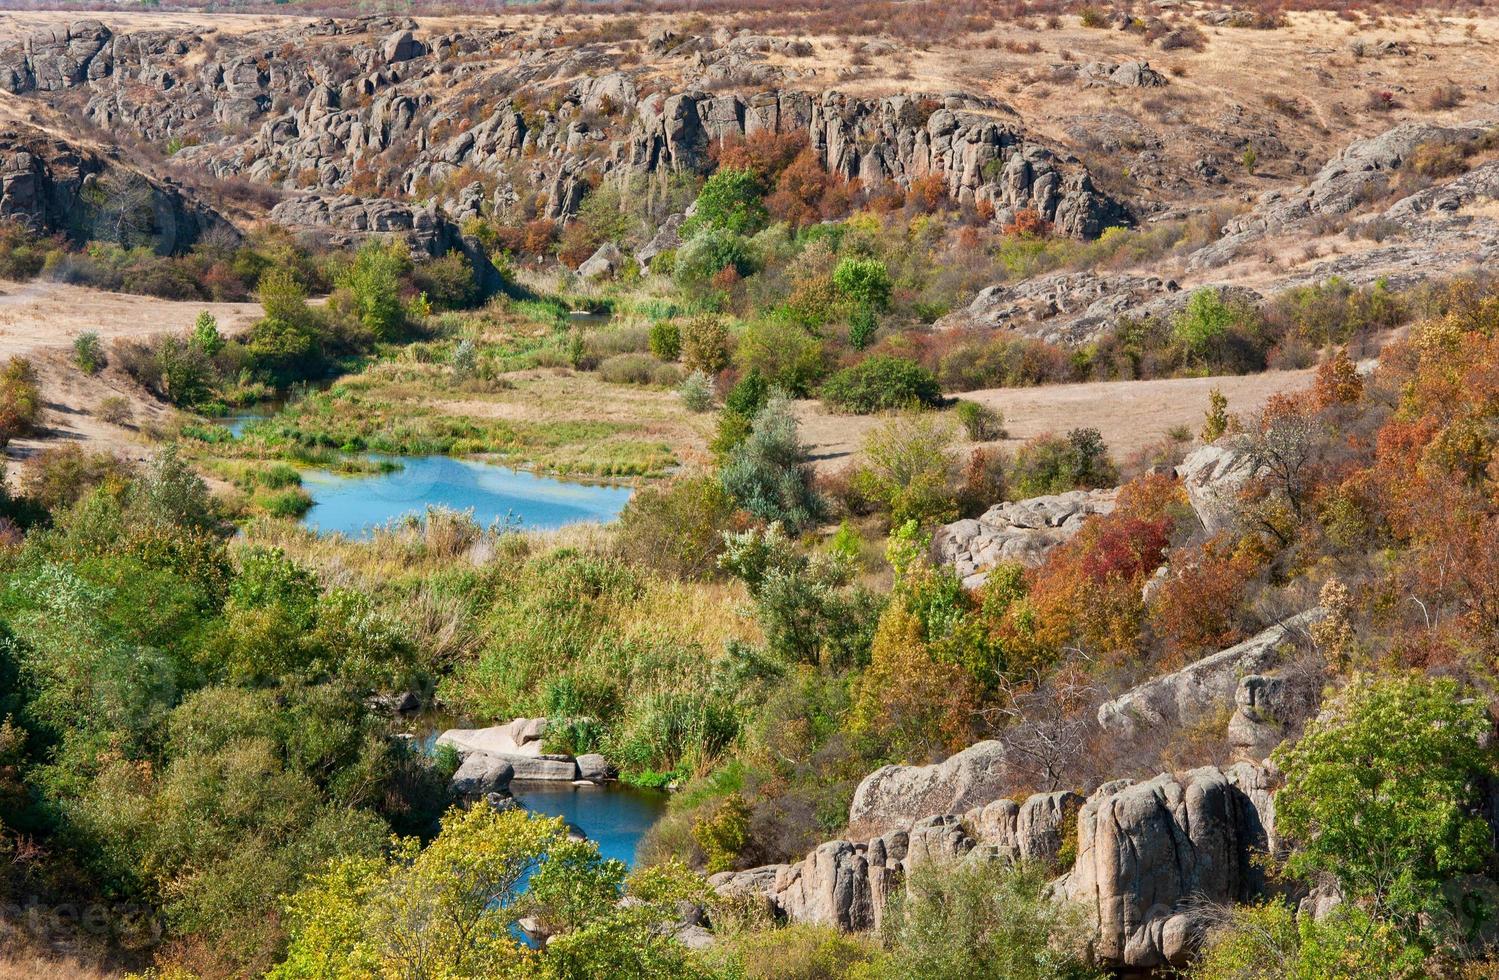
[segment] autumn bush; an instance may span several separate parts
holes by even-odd
[[[34,431],[40,419],[42,410],[42,397],[38,386],[36,373],[30,361],[24,357],[12,356],[0,370],[0,446],[6,445],[14,439],[29,434]]]

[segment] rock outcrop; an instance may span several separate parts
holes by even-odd
[[[1195,725],[1221,716],[1226,723],[1235,707],[1242,677],[1264,674],[1282,661],[1282,646],[1294,643],[1324,612],[1316,607],[1270,627],[1243,642],[1195,662],[1175,672],[1152,679],[1099,706],[1097,718],[1101,726],[1124,737],[1135,737],[1147,731],[1165,731]]]
[[[1239,494],[1245,486],[1259,472],[1259,464],[1251,452],[1247,440],[1241,437],[1230,437],[1194,450],[1176,468],[1175,473],[1182,481],[1190,504],[1206,532],[1212,534],[1231,528],[1235,522]]]
[[[721,896],[763,902],[770,911],[793,921],[830,925],[848,932],[878,929],[888,902],[915,870],[927,864],[946,864],[959,860],[1027,860],[1053,864],[1060,853],[1067,823],[1075,819],[1083,800],[1074,793],[1038,794],[1019,804],[1002,798],[960,813],[932,813],[865,841],[837,840],[818,845],[801,862],[712,875],[709,882]]]
[[[213,230],[234,240],[239,236],[231,224],[214,210],[194,200],[171,183],[155,179],[84,148],[28,126],[12,125],[0,128],[0,219],[17,220],[42,233],[59,233],[81,243],[93,239],[120,242],[130,246],[148,244],[163,255],[184,251]]]
[[[326,21],[211,37],[177,31],[114,32],[96,20],[0,45],[0,88],[43,97],[76,89],[86,118],[99,127],[155,142],[180,141],[179,159],[225,177],[241,177],[323,196],[378,193],[455,203],[478,188],[487,208],[508,213],[523,197],[548,218],[570,217],[593,182],[636,174],[705,169],[714,143],[763,131],[803,134],[829,170],[870,186],[940,175],[952,199],[962,204],[993,203],[997,222],[1032,208],[1063,234],[1087,238],[1133,219],[1123,205],[1095,187],[1082,163],[1035,140],[995,100],[959,95],[865,98],[796,88],[797,69],[781,62],[811,53],[805,41],[749,34],[671,42],[649,68],[620,68],[590,46],[557,49],[543,26],[521,36],[499,28],[428,32],[411,20]],[[667,63],[693,82],[682,90],[641,94],[640,73],[649,71],[652,88]],[[1149,66],[1125,64],[1108,72],[1120,84],[1151,84]],[[336,219],[331,210],[303,212],[315,220]]]
[[[958,814],[998,798],[1007,786],[1003,745],[995,741],[984,741],[969,747],[938,764],[923,766],[887,765],[871,773],[857,787],[850,807],[849,832],[856,839],[869,839],[894,830],[904,830],[917,820],[936,815]]]
[[[482,729],[451,729],[442,733],[436,740],[435,745],[451,747],[459,754],[461,764],[450,789],[458,796],[481,794],[490,790],[486,783],[537,781],[571,781],[582,779],[597,781],[612,778],[612,769],[602,756],[590,754],[577,757],[545,753],[543,745],[547,724],[546,718],[517,718],[505,724]],[[501,780],[500,774],[507,771],[508,775]]]
[[[1273,828],[1273,771],[1245,762],[1225,769],[1206,767],[1179,775],[1163,774],[1141,784],[1126,779],[1103,785],[1088,800],[1069,792],[1037,794],[1020,803],[1000,796],[961,813],[933,813],[864,841],[836,840],[820,845],[799,862],[714,875],[709,881],[721,896],[764,903],[767,909],[792,921],[817,923],[851,931],[879,928],[889,900],[920,866],[958,861],[1027,860],[1055,866],[1075,826],[1075,859],[1052,887],[1053,898],[1083,905],[1095,925],[1094,954],[1101,965],[1124,969],[1151,969],[1181,964],[1196,947],[1209,923],[1202,910],[1208,904],[1252,899],[1265,887],[1253,857],[1278,847]]]
[[[381,198],[364,198],[347,195],[303,194],[281,201],[271,211],[272,220],[285,227],[317,235],[333,246],[343,248],[355,247],[372,237],[402,237],[417,251],[438,255],[463,245],[458,227],[434,204],[418,205]]]
[[[1264,884],[1252,858],[1273,846],[1273,809],[1269,797],[1270,774],[1260,767],[1242,763],[1225,770],[1204,767],[1179,775],[1163,774],[1147,782],[1118,781],[1101,786],[1083,806],[1078,818],[1078,858],[1060,889],[1067,899],[1088,908],[1096,927],[1093,952],[1102,963],[1124,969],[1150,969],[1183,964],[1195,950],[1208,925],[1204,904],[1248,900],[1260,892]]]
[[[1082,490],[997,504],[976,519],[965,519],[940,527],[932,539],[932,557],[939,563],[952,564],[966,587],[978,588],[995,565],[1009,561],[1030,565],[1038,564],[1050,550],[1074,536],[1089,517],[1113,512],[1117,493],[1114,489],[1087,491]]]
[[[1188,267],[1195,269],[1209,269],[1226,263],[1263,235],[1283,232],[1319,218],[1330,218],[1350,214],[1382,194],[1389,185],[1392,174],[1404,166],[1420,147],[1458,144],[1479,138],[1494,125],[1489,121],[1477,121],[1463,125],[1443,126],[1419,122],[1402,123],[1378,135],[1353,142],[1326,163],[1306,186],[1292,190],[1274,189],[1263,194],[1252,211],[1227,223],[1219,240],[1193,254]]]

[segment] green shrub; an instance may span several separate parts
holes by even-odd
[[[219,330],[216,318],[209,312],[205,310],[198,315],[189,341],[190,345],[210,358],[215,357],[224,349],[225,342]]]
[[[30,361],[22,357],[11,357],[0,371],[0,447],[8,445],[11,440],[31,433],[40,419],[42,403],[34,369]]]
[[[276,517],[289,518],[299,518],[311,508],[312,502],[310,495],[298,487],[273,494],[266,498],[264,505],[267,512]]]
[[[673,274],[678,284],[687,289],[703,289],[725,268],[733,268],[741,277],[755,271],[756,263],[752,247],[745,237],[727,229],[712,227],[701,231],[682,245],[677,251]]]
[[[954,467],[949,451],[954,440],[950,422],[932,413],[919,413],[892,419],[871,431],[864,441],[864,465],[854,478],[860,490],[869,499],[876,501],[895,527],[912,520],[925,527],[948,522],[957,517],[957,500],[952,478]]]
[[[943,980],[976,977],[1003,977],[1009,980],[1081,980],[1103,976],[1103,972],[1087,967],[1081,953],[1091,932],[1082,908],[1046,897],[1047,876],[1045,868],[1002,861],[963,861],[925,864],[911,874],[907,889],[894,894],[885,917],[887,953],[876,974],[894,980]]]
[[[676,361],[682,354],[682,336],[680,326],[673,320],[660,320],[651,325],[648,342],[650,352],[659,359],[665,361]]]
[[[0,224],[0,277],[17,281],[27,281],[36,276],[44,267],[47,249],[45,243],[36,236],[34,232],[19,220],[2,220]]]
[[[600,378],[611,383],[646,385],[674,385],[681,381],[681,371],[673,364],[664,364],[647,354],[630,353],[613,356],[602,362],[597,369]]]
[[[756,319],[746,327],[739,337],[734,359],[742,371],[757,373],[772,385],[793,396],[802,397],[807,396],[826,373],[827,357],[823,343],[799,325],[784,319]]]
[[[749,842],[749,808],[741,795],[734,793],[722,800],[716,810],[695,822],[692,829],[694,839],[704,853],[707,873],[711,874],[736,869],[740,856]]]
[[[478,364],[477,349],[473,341],[468,338],[463,338],[454,345],[451,360],[452,367],[455,375],[460,378],[470,378],[476,372]]]
[[[712,409],[714,401],[714,385],[711,377],[700,370],[691,372],[682,382],[678,391],[684,406],[691,412],[702,413]]]
[[[699,371],[711,376],[716,375],[727,367],[729,362],[729,333],[721,318],[713,314],[704,313],[692,318],[681,332],[681,357],[683,366],[689,371]]]
[[[866,306],[861,306],[854,311],[850,318],[849,327],[849,344],[853,349],[862,351],[868,347],[873,340],[878,328],[878,321],[872,309]]]
[[[1004,438],[1006,434],[1003,414],[980,403],[964,400],[959,400],[955,407],[955,412],[969,439],[980,442],[991,441]]]
[[[480,292],[471,263],[462,252],[452,251],[443,256],[416,263],[411,268],[411,279],[416,291],[425,295],[433,308],[439,311],[465,309],[473,306],[479,299]]]
[[[1061,493],[1075,489],[1111,486],[1117,477],[1100,434],[1093,428],[1072,429],[1065,437],[1049,434],[1036,437],[1026,443],[1018,450],[1014,459],[1010,480],[1016,499],[1041,495]]]
[[[690,579],[708,576],[716,569],[716,560],[723,547],[722,532],[732,527],[735,510],[734,502],[719,480],[709,474],[679,477],[662,486],[642,488],[633,495],[619,516],[615,538],[620,555],[633,564],[656,569],[678,578]]]
[[[99,419],[111,425],[122,426],[128,423],[133,417],[133,412],[129,400],[123,396],[117,395],[109,395],[100,401],[97,412]]]
[[[833,270],[833,281],[839,292],[863,309],[883,312],[889,305],[893,284],[885,263],[877,259],[867,258],[844,257]]]
[[[1309,915],[1296,916],[1287,905],[1273,900],[1255,905],[1234,907],[1222,922],[1208,934],[1200,957],[1193,965],[1192,976],[1202,980],[1410,980],[1429,975],[1425,950],[1406,941],[1390,924],[1373,920],[1366,910],[1350,904],[1341,904],[1320,920]]]
[[[708,178],[698,196],[694,213],[683,228],[684,237],[693,237],[700,230],[723,230],[739,235],[752,234],[764,225],[768,216],[762,200],[763,191],[755,174],[751,170],[725,168],[718,171]]]
[[[911,360],[888,355],[875,355],[856,365],[836,373],[825,382],[820,392],[822,400],[835,410],[859,414],[866,414],[886,410],[936,405],[942,397],[935,375]]]
[[[822,516],[824,505],[812,487],[812,474],[806,463],[806,452],[797,435],[797,422],[788,405],[781,400],[772,400],[755,415],[749,436],[731,451],[720,473],[724,488],[737,505],[764,521],[780,523],[793,532],[812,526]]]
[[[830,925],[789,924],[741,932],[724,937],[720,940],[748,980],[839,980],[873,975],[866,972],[878,961],[880,950],[876,939],[868,935],[842,932]]]
[[[74,363],[86,374],[91,375],[96,373],[104,367],[106,362],[102,343],[96,331],[86,331],[76,336],[73,343],[73,353]]]

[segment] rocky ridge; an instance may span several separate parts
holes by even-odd
[[[1118,490],[1101,490],[1079,490],[996,504],[976,519],[962,519],[939,528],[933,536],[931,550],[933,559],[941,564],[952,564],[967,588],[976,588],[983,584],[992,568],[1001,562],[1012,561],[1027,565],[1038,565],[1048,552],[1076,534],[1088,517],[1113,512]]]
[[[218,212],[196,200],[168,180],[158,180],[100,154],[25,124],[0,126],[0,219],[18,220],[39,232],[61,234],[80,242],[95,239],[133,245],[147,242],[163,254],[183,251],[211,232],[238,237],[232,225]]]
[[[820,923],[852,932],[878,928],[888,902],[912,872],[926,864],[957,861],[1028,860],[1062,871],[1051,887],[1053,898],[1086,908],[1094,927],[1093,954],[1099,963],[1117,969],[1149,969],[1182,964],[1195,949],[1209,923],[1202,911],[1206,903],[1250,900],[1265,889],[1253,856],[1275,849],[1272,770],[1265,765],[1242,763],[1226,768],[1205,767],[1178,774],[1162,774],[1141,784],[1127,779],[1104,784],[1086,799],[1066,791],[1030,795],[1022,803],[1002,796],[991,786],[983,803],[948,772],[946,791],[904,810],[882,833],[864,840],[836,840],[819,845],[800,862],[715,874],[709,881],[722,897],[759,903],[791,921]],[[930,790],[933,776],[917,767],[904,778]],[[867,778],[859,794],[871,780],[888,784],[893,774],[881,769]],[[989,753],[984,742],[966,751]]]
[[[1088,238],[1132,219],[1124,206],[1097,189],[1077,159],[1036,142],[996,101],[959,94],[856,98],[832,91],[797,91],[794,70],[764,64],[767,52],[796,56],[793,40],[739,35],[651,41],[703,88],[645,93],[640,70],[611,70],[602,49],[584,44],[557,55],[541,46],[546,39],[499,30],[422,33],[415,22],[384,19],[320,22],[231,37],[159,30],[117,34],[96,19],[33,35],[0,49],[0,88],[81,106],[85,118],[105,130],[183,144],[176,157],[224,177],[242,177],[328,196],[378,184],[382,194],[441,198],[456,221],[483,208],[508,214],[526,197],[543,217],[567,218],[593,183],[610,175],[703,169],[716,142],[757,132],[803,133],[830,170],[869,185],[939,174],[959,203],[993,202],[1000,221],[1032,208],[1064,234]],[[777,86],[754,94],[706,91],[737,83]],[[1148,66],[1120,66],[1107,77],[1151,78]],[[304,203],[297,213],[318,218],[319,211]]]

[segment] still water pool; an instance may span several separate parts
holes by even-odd
[[[472,512],[476,522],[486,526],[495,521],[511,521],[526,529],[550,529],[581,522],[607,522],[616,518],[633,491],[627,487],[572,483],[472,460],[436,456],[428,457],[373,457],[398,464],[398,470],[374,475],[351,476],[322,471],[305,471],[302,484],[314,502],[302,521],[307,527],[321,532],[360,535],[399,518],[423,513],[429,506]]]
[[[665,812],[669,795],[660,790],[641,790],[619,785],[597,786],[555,785],[531,782],[513,784],[511,790],[516,802],[529,812],[563,818],[597,844],[602,857],[616,859],[633,868],[641,839]]]

